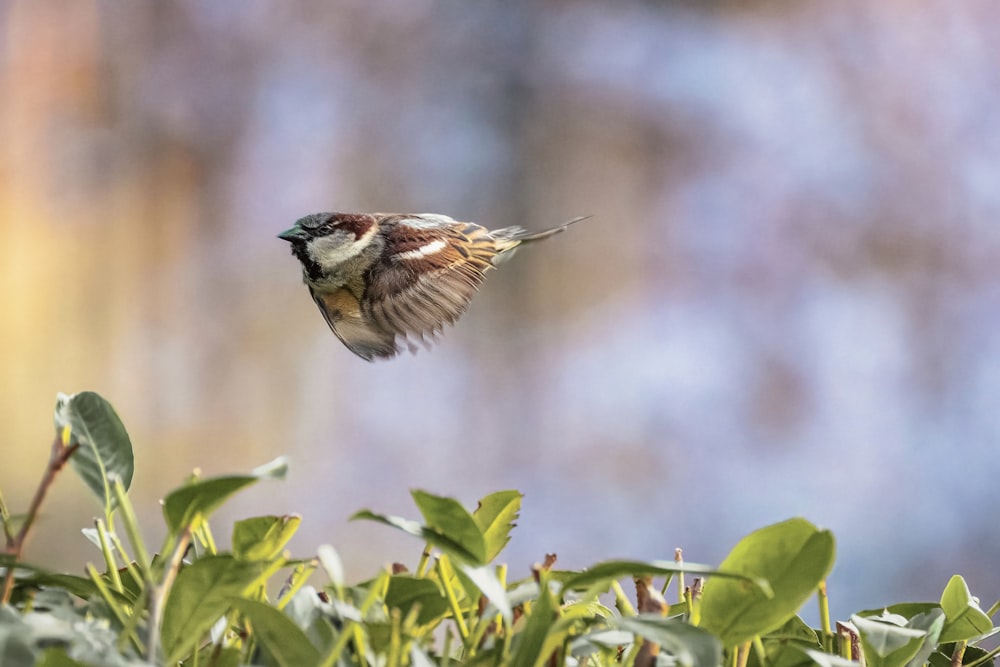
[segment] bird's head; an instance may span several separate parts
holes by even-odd
[[[292,252],[300,261],[309,277],[314,280],[333,274],[347,262],[362,254],[372,243],[378,230],[377,217],[367,214],[318,213],[299,218],[292,227],[277,236],[290,243]]]

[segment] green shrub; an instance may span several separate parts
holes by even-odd
[[[425,545],[412,572],[400,565],[386,566],[361,583],[346,584],[336,550],[324,545],[313,558],[293,558],[284,549],[301,522],[298,516],[261,516],[235,522],[229,552],[220,552],[208,523],[209,516],[234,493],[261,481],[283,477],[286,464],[279,460],[245,474],[204,479],[193,476],[163,499],[166,540],[154,554],[145,545],[127,492],[132,477],[133,457],[129,437],[112,407],[95,393],[58,397],[50,462],[26,516],[12,516],[0,498],[7,547],[0,561],[3,586],[0,610],[0,665],[66,667],[85,665],[287,666],[510,665],[518,667],[628,665],[795,667],[805,666],[934,667],[991,664],[996,653],[978,646],[996,632],[990,619],[998,605],[984,613],[960,576],[953,577],[937,603],[910,603],[860,613],[831,626],[824,582],[834,563],[834,536],[799,517],[757,530],[741,540],[718,568],[675,561],[608,561],[577,572],[555,570],[553,556],[530,570],[528,578],[509,581],[507,566],[496,564],[520,511],[521,493],[507,490],[485,496],[472,513],[453,499],[415,490],[412,495],[422,522],[361,510],[354,518],[379,522],[417,537]],[[67,462],[104,504],[104,514],[86,534],[101,551],[102,569],[88,563],[85,577],[50,572],[23,562],[20,553],[45,495]],[[822,627],[810,628],[796,613],[817,592]],[[317,568],[325,574],[326,585],[309,583]]]

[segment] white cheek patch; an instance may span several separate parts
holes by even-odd
[[[326,271],[334,271],[347,261],[357,256],[370,243],[375,231],[374,226],[357,240],[353,240],[353,233],[339,231],[324,237],[316,238],[309,246],[310,257]]]
[[[441,251],[448,245],[445,241],[438,239],[419,248],[407,251],[394,255],[393,259],[398,260],[418,260]]]

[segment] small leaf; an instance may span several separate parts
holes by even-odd
[[[270,560],[278,556],[299,527],[302,518],[297,515],[251,517],[234,523],[231,543],[233,556],[245,560]]]
[[[206,517],[236,492],[260,480],[251,474],[241,476],[228,476],[199,480],[175,490],[168,494],[163,503],[163,510],[168,529],[174,534],[178,533],[186,526],[194,523],[200,518]]]
[[[492,562],[499,554],[510,540],[510,534],[519,516],[523,494],[515,490],[509,490],[493,493],[481,499],[473,517],[484,538],[486,547],[485,562]]]
[[[248,619],[253,629],[253,636],[280,667],[301,667],[307,665],[317,665],[320,661],[320,653],[310,642],[304,631],[297,626],[291,619],[273,607],[263,603],[240,598],[235,600],[234,604]]]
[[[486,563],[486,544],[483,534],[472,515],[455,499],[431,494],[423,491],[415,490],[411,494],[424,518],[427,529],[461,546],[464,552],[473,555],[473,564],[481,565]]]
[[[864,654],[865,662],[868,667],[902,667],[915,657],[922,646],[927,633],[916,629],[902,628],[890,623],[860,617],[856,615],[851,617],[852,624],[857,628]]]
[[[509,663],[510,667],[534,667],[550,657],[542,653],[547,635],[554,624],[557,606],[552,594],[547,586],[542,586],[522,630],[513,637],[513,653]]]
[[[723,647],[718,639],[706,631],[679,620],[650,615],[640,615],[635,617],[621,617],[617,619],[617,626],[649,641],[659,644],[661,648],[675,658],[677,664],[683,667],[715,667],[722,664]]]
[[[923,645],[913,658],[908,662],[906,667],[922,667],[927,661],[936,648],[945,622],[945,616],[942,610],[937,607],[924,613],[919,614],[910,619],[907,627],[925,632],[925,637]]]
[[[168,663],[174,663],[189,653],[200,641],[218,619],[224,615],[231,606],[233,598],[242,594],[261,574],[262,568],[258,563],[238,560],[230,555],[211,555],[200,558],[190,565],[183,567],[178,574],[165,605],[161,634],[163,647]]]
[[[469,551],[462,545],[448,537],[426,527],[415,521],[395,516],[378,514],[366,509],[356,512],[349,520],[367,520],[385,524],[417,537],[464,562],[474,563],[478,562],[477,556]]]
[[[791,619],[829,573],[833,565],[835,548],[833,535],[828,531],[820,530],[804,519],[791,519],[756,531],[741,540],[721,564],[718,570],[767,580],[773,590],[773,597],[768,597],[758,588],[742,581],[713,577],[705,584],[701,608],[701,626],[721,638],[725,646],[730,647],[779,628]]]
[[[79,446],[70,458],[70,464],[91,490],[103,503],[107,515],[115,508],[116,502],[110,480],[116,476],[120,478],[125,489],[129,488],[134,473],[134,459],[132,446],[128,435],[119,417],[109,402],[94,392],[85,391],[69,396],[58,394],[54,417],[57,432],[65,433],[65,429],[69,428],[69,444]]]
[[[512,619],[512,608],[505,588],[498,578],[494,569],[488,566],[473,567],[466,565],[460,565],[459,570],[472,581],[479,590],[490,602],[509,624]]]
[[[816,664],[820,667],[860,667],[861,663],[843,658],[839,656],[826,653],[818,650],[810,649],[804,649],[804,653]]]
[[[449,610],[449,602],[433,580],[425,578],[420,578],[407,574],[400,574],[390,577],[384,601],[390,609],[398,609],[404,619],[415,605],[419,605],[417,620],[417,625],[424,625],[432,622],[446,615]]]
[[[958,575],[954,575],[949,581],[942,595],[940,603],[946,618],[945,624],[939,641],[943,643],[968,640],[989,632],[993,627],[991,620],[981,609],[971,593],[964,579]]]
[[[343,588],[345,579],[343,562],[335,548],[331,545],[325,544],[317,547],[317,557],[320,564],[330,580],[333,586],[339,591]]]
[[[702,576],[711,576],[736,579],[758,588],[765,597],[771,596],[771,589],[767,580],[741,573],[724,571],[704,565],[692,563],[678,564],[672,561],[650,561],[612,560],[597,564],[579,573],[572,573],[562,581],[564,590],[580,590],[588,588],[599,582],[606,580],[608,584],[623,577],[630,577],[646,575],[660,576],[678,573],[687,573]]]

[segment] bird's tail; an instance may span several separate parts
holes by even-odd
[[[522,227],[517,226],[498,229],[493,231],[491,235],[502,243],[501,251],[510,250],[522,244],[542,240],[565,231],[570,226],[594,216],[588,215],[575,218],[549,229],[534,233],[530,233]]]

